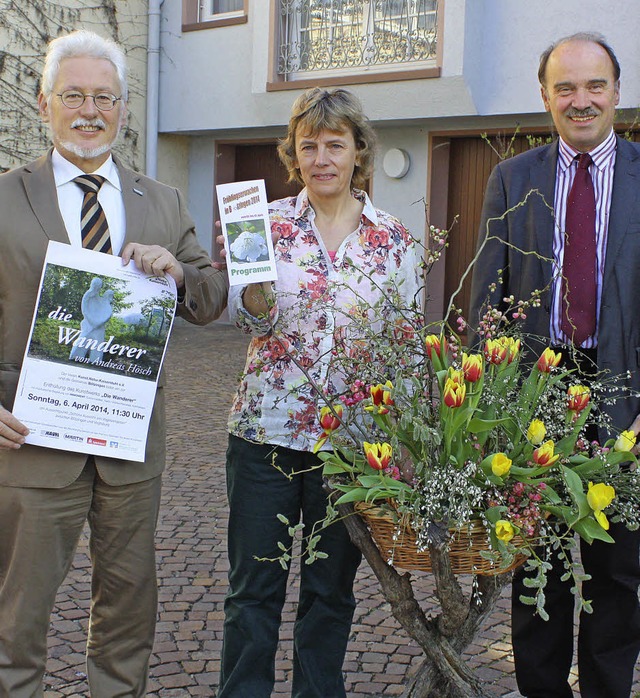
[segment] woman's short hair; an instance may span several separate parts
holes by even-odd
[[[50,42],[47,52],[44,65],[41,86],[42,93],[47,100],[49,99],[56,81],[61,61],[68,58],[81,57],[86,57],[109,60],[116,70],[122,94],[118,95],[125,103],[128,98],[127,70],[126,59],[124,52],[114,41],[104,38],[93,32],[85,30],[79,30],[55,39]]]
[[[279,143],[278,153],[289,174],[289,181],[304,183],[296,166],[295,139],[299,128],[304,129],[305,134],[316,136],[321,130],[338,131],[351,130],[356,145],[357,157],[350,185],[359,188],[363,187],[372,173],[376,140],[375,133],[369,121],[363,112],[360,101],[350,92],[344,89],[324,89],[315,87],[307,90],[297,98],[293,105],[286,137]]]

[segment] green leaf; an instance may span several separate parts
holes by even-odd
[[[584,490],[583,482],[579,475],[567,466],[560,466],[567,486],[568,491],[578,508],[578,514],[577,519],[580,519],[590,514],[591,508],[588,503]],[[573,526],[573,522],[568,521],[569,525]]]
[[[353,472],[352,467],[346,464],[339,461],[326,461],[323,467],[323,475],[328,476],[345,473],[346,472]]]
[[[586,542],[590,543],[594,540],[600,540],[609,543],[614,543],[614,539],[602,527],[596,520],[589,516],[580,520],[572,527]]]
[[[486,510],[485,515],[487,519],[490,523],[494,525],[499,519],[503,518],[503,515],[507,508],[506,506],[496,506],[490,508]]]
[[[366,488],[344,488],[338,485],[337,489],[346,492],[340,496],[336,502],[336,504],[341,504],[359,501],[366,501],[369,490]]]
[[[509,418],[491,419],[485,419],[473,416],[468,425],[468,430],[472,433],[478,434],[487,431],[489,431],[494,428],[509,421]]]

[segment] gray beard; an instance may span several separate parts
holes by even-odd
[[[94,159],[110,151],[114,142],[106,143],[101,146],[94,148],[84,148],[76,144],[67,142],[61,142],[60,146],[69,152],[83,159]]]
[[[110,151],[114,143],[118,138],[121,128],[121,124],[119,124],[116,132],[112,141],[104,144],[95,148],[83,148],[82,146],[69,142],[60,141],[60,146],[77,157],[89,160],[99,157]],[[87,120],[79,118],[74,121],[74,125],[88,125],[97,124],[104,127],[104,123],[101,119]]]

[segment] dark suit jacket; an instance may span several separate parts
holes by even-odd
[[[480,255],[473,273],[470,319],[471,328],[477,326],[483,303],[490,296],[493,304],[500,306],[502,298],[511,294],[517,299],[528,300],[534,290],[543,290],[541,308],[529,310],[522,329],[528,334],[549,338],[554,224],[553,210],[558,146],[556,142],[532,150],[501,162],[493,171],[487,185],[480,227],[479,242]],[[599,329],[597,357],[598,366],[616,376],[631,372],[625,384],[640,391],[640,315],[637,304],[640,293],[640,145],[618,138],[608,232]],[[617,429],[626,429],[640,411],[640,400],[630,397],[607,409]],[[491,282],[496,281],[498,268],[503,270],[503,282],[491,295],[488,290]]]
[[[0,403],[8,409],[12,408],[19,373],[27,341],[45,255],[49,239],[67,243],[69,239],[59,210],[50,153],[37,160],[0,176]],[[211,268],[209,257],[197,241],[193,223],[178,190],[127,169],[116,159],[121,182],[126,216],[126,241],[160,245],[169,250],[183,265],[185,272],[184,302],[179,304],[178,314],[193,323],[204,324],[219,316],[226,304],[228,286],[226,274]],[[18,450],[0,450],[0,485],[35,487],[61,487],[75,481],[84,466],[86,455],[26,445]],[[114,485],[143,481],[162,473],[165,460],[165,417],[161,376],[151,421],[144,463],[96,457],[97,468],[106,483]]]

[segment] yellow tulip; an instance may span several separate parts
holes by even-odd
[[[608,530],[610,526],[609,522],[604,512],[600,511],[594,511],[594,517],[604,530]]]
[[[630,451],[634,446],[636,442],[636,436],[633,431],[627,430],[620,433],[613,447],[615,451]]]
[[[513,526],[510,522],[501,519],[496,522],[495,526],[495,530],[497,538],[502,541],[506,543],[510,541],[515,535],[515,531]]]
[[[542,444],[546,435],[546,428],[543,422],[538,419],[534,419],[530,424],[527,433],[527,438],[529,442],[536,446]]]
[[[587,500],[594,513],[595,518],[605,530],[609,530],[609,522],[603,510],[610,505],[615,497],[615,490],[613,486],[602,483],[593,484],[592,482],[588,482]]]
[[[594,511],[601,511],[610,505],[615,497],[615,490],[613,486],[603,483],[598,483],[594,485],[591,481],[588,485],[587,499],[590,506]]]
[[[502,337],[498,339],[500,339],[507,349],[507,360],[510,364],[518,355],[520,351],[521,347],[521,340],[510,337]]]
[[[491,464],[491,468],[493,473],[497,476],[502,477],[507,474],[510,470],[512,464],[512,460],[507,457],[504,453],[497,453],[492,457]]]

